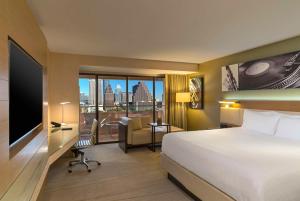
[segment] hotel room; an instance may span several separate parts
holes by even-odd
[[[9,201],[160,201],[300,201],[300,29],[298,25],[300,1],[260,0],[245,1],[173,0],[134,0],[128,1],[106,0],[0,0],[0,201]]]

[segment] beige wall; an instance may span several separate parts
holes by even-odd
[[[62,117],[61,112],[62,109],[59,103],[66,101],[71,102],[71,104],[65,105],[64,111],[64,122],[79,122],[79,84],[78,86],[79,70],[79,66],[105,66],[111,68],[129,68],[133,71],[136,69],[153,69],[165,71],[173,70],[174,71],[186,71],[195,72],[197,65],[195,64],[172,62],[153,61],[149,60],[131,59],[109,57],[80,55],[57,53],[50,53],[48,74],[49,84],[49,101],[50,117],[51,121],[56,121],[61,122]]]
[[[15,156],[9,160],[9,145],[8,141],[9,137],[8,128],[8,70],[8,35],[16,41],[30,54],[46,68],[47,59],[47,46],[46,41],[27,5],[25,0],[0,0],[0,176],[1,180],[0,185],[0,198],[2,197],[12,183],[24,169],[42,143],[47,142],[47,132],[43,132],[38,135]],[[47,122],[47,104],[45,104],[44,111],[44,122]],[[45,89],[45,103],[47,99],[47,92]]]
[[[78,83],[79,73],[79,60],[75,57],[70,57],[66,54],[62,54],[50,53],[49,62],[48,77],[49,89],[49,116],[51,121],[61,122],[62,119],[61,112],[62,109],[60,103],[68,101],[72,103],[64,106],[64,121],[69,123],[74,122],[78,123],[79,117],[79,87]]]
[[[204,89],[204,104],[205,110],[193,110],[189,109],[188,114],[188,120],[189,118],[188,126],[189,130],[205,129],[210,128],[215,128],[219,126],[219,106],[218,102],[223,96],[229,98],[246,99],[250,99],[252,98],[257,99],[286,100],[287,98],[292,99],[296,98],[300,101],[300,91],[291,89],[292,90],[267,90],[245,91],[238,92],[232,93],[221,93],[221,67],[225,65],[238,63],[260,58],[276,55],[293,51],[300,50],[300,36],[257,48],[232,55],[206,62],[199,65],[199,74],[204,76],[205,82]]]

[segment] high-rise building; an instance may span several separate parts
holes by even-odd
[[[128,102],[131,103],[133,102],[133,93],[132,92],[128,92]]]
[[[143,105],[147,105],[152,104],[152,96],[148,89],[148,88],[143,81],[141,81],[137,83],[139,84],[134,85],[133,88],[133,96],[132,100],[134,104],[138,104],[142,103]]]
[[[126,92],[122,92],[121,97],[121,101],[124,105],[125,102],[125,105],[127,101],[126,98]],[[131,103],[132,102],[132,98],[133,96],[132,92],[128,92],[128,102]]]
[[[117,84],[115,91],[115,95],[114,93],[115,97],[115,102],[116,104],[120,104],[122,101],[122,94],[121,85],[119,84]]]
[[[104,96],[104,106],[114,106],[114,94],[112,88],[110,84],[108,84],[105,89]]]
[[[103,82],[103,89],[106,89],[109,84],[110,84],[108,79],[104,79]]]
[[[122,92],[121,95],[121,103],[123,104],[127,102],[126,97],[126,92]]]
[[[96,99],[95,88],[96,86],[95,79],[89,79],[89,93],[88,104],[91,105],[96,105]]]
[[[87,105],[89,102],[89,95],[88,97],[85,93],[81,92],[80,95],[80,105]]]

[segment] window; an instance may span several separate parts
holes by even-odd
[[[96,118],[96,89],[96,81],[95,76],[80,76],[79,80],[80,92],[80,126],[79,128],[81,133],[88,133],[91,131],[91,127],[93,122],[93,119]]]
[[[160,116],[164,122],[165,118],[164,87],[164,78],[149,77],[119,76],[97,75],[86,75],[82,74],[79,79],[80,93],[80,133],[86,133],[90,131],[93,120],[95,118],[99,121],[97,133],[97,137],[98,143],[113,142],[117,142],[119,138],[118,121],[123,117],[151,116],[155,122],[158,116]]]
[[[98,142],[102,143],[103,142],[111,142],[119,140],[119,136],[118,123],[122,117],[126,116],[127,107],[126,84],[126,77],[110,76],[98,76],[98,117],[99,121],[98,132]]]
[[[128,77],[128,94],[129,98],[128,102],[129,106],[128,116],[130,117],[143,116],[149,116],[153,117],[153,80],[154,79],[150,78],[132,77]]]

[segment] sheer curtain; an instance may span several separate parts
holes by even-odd
[[[182,103],[176,103],[176,93],[179,92],[187,92],[189,91],[188,84],[188,76],[186,75],[174,75],[169,74],[165,75],[165,93],[166,115],[166,122],[170,123],[173,126],[179,127],[184,129],[187,130],[187,104],[182,105]]]

